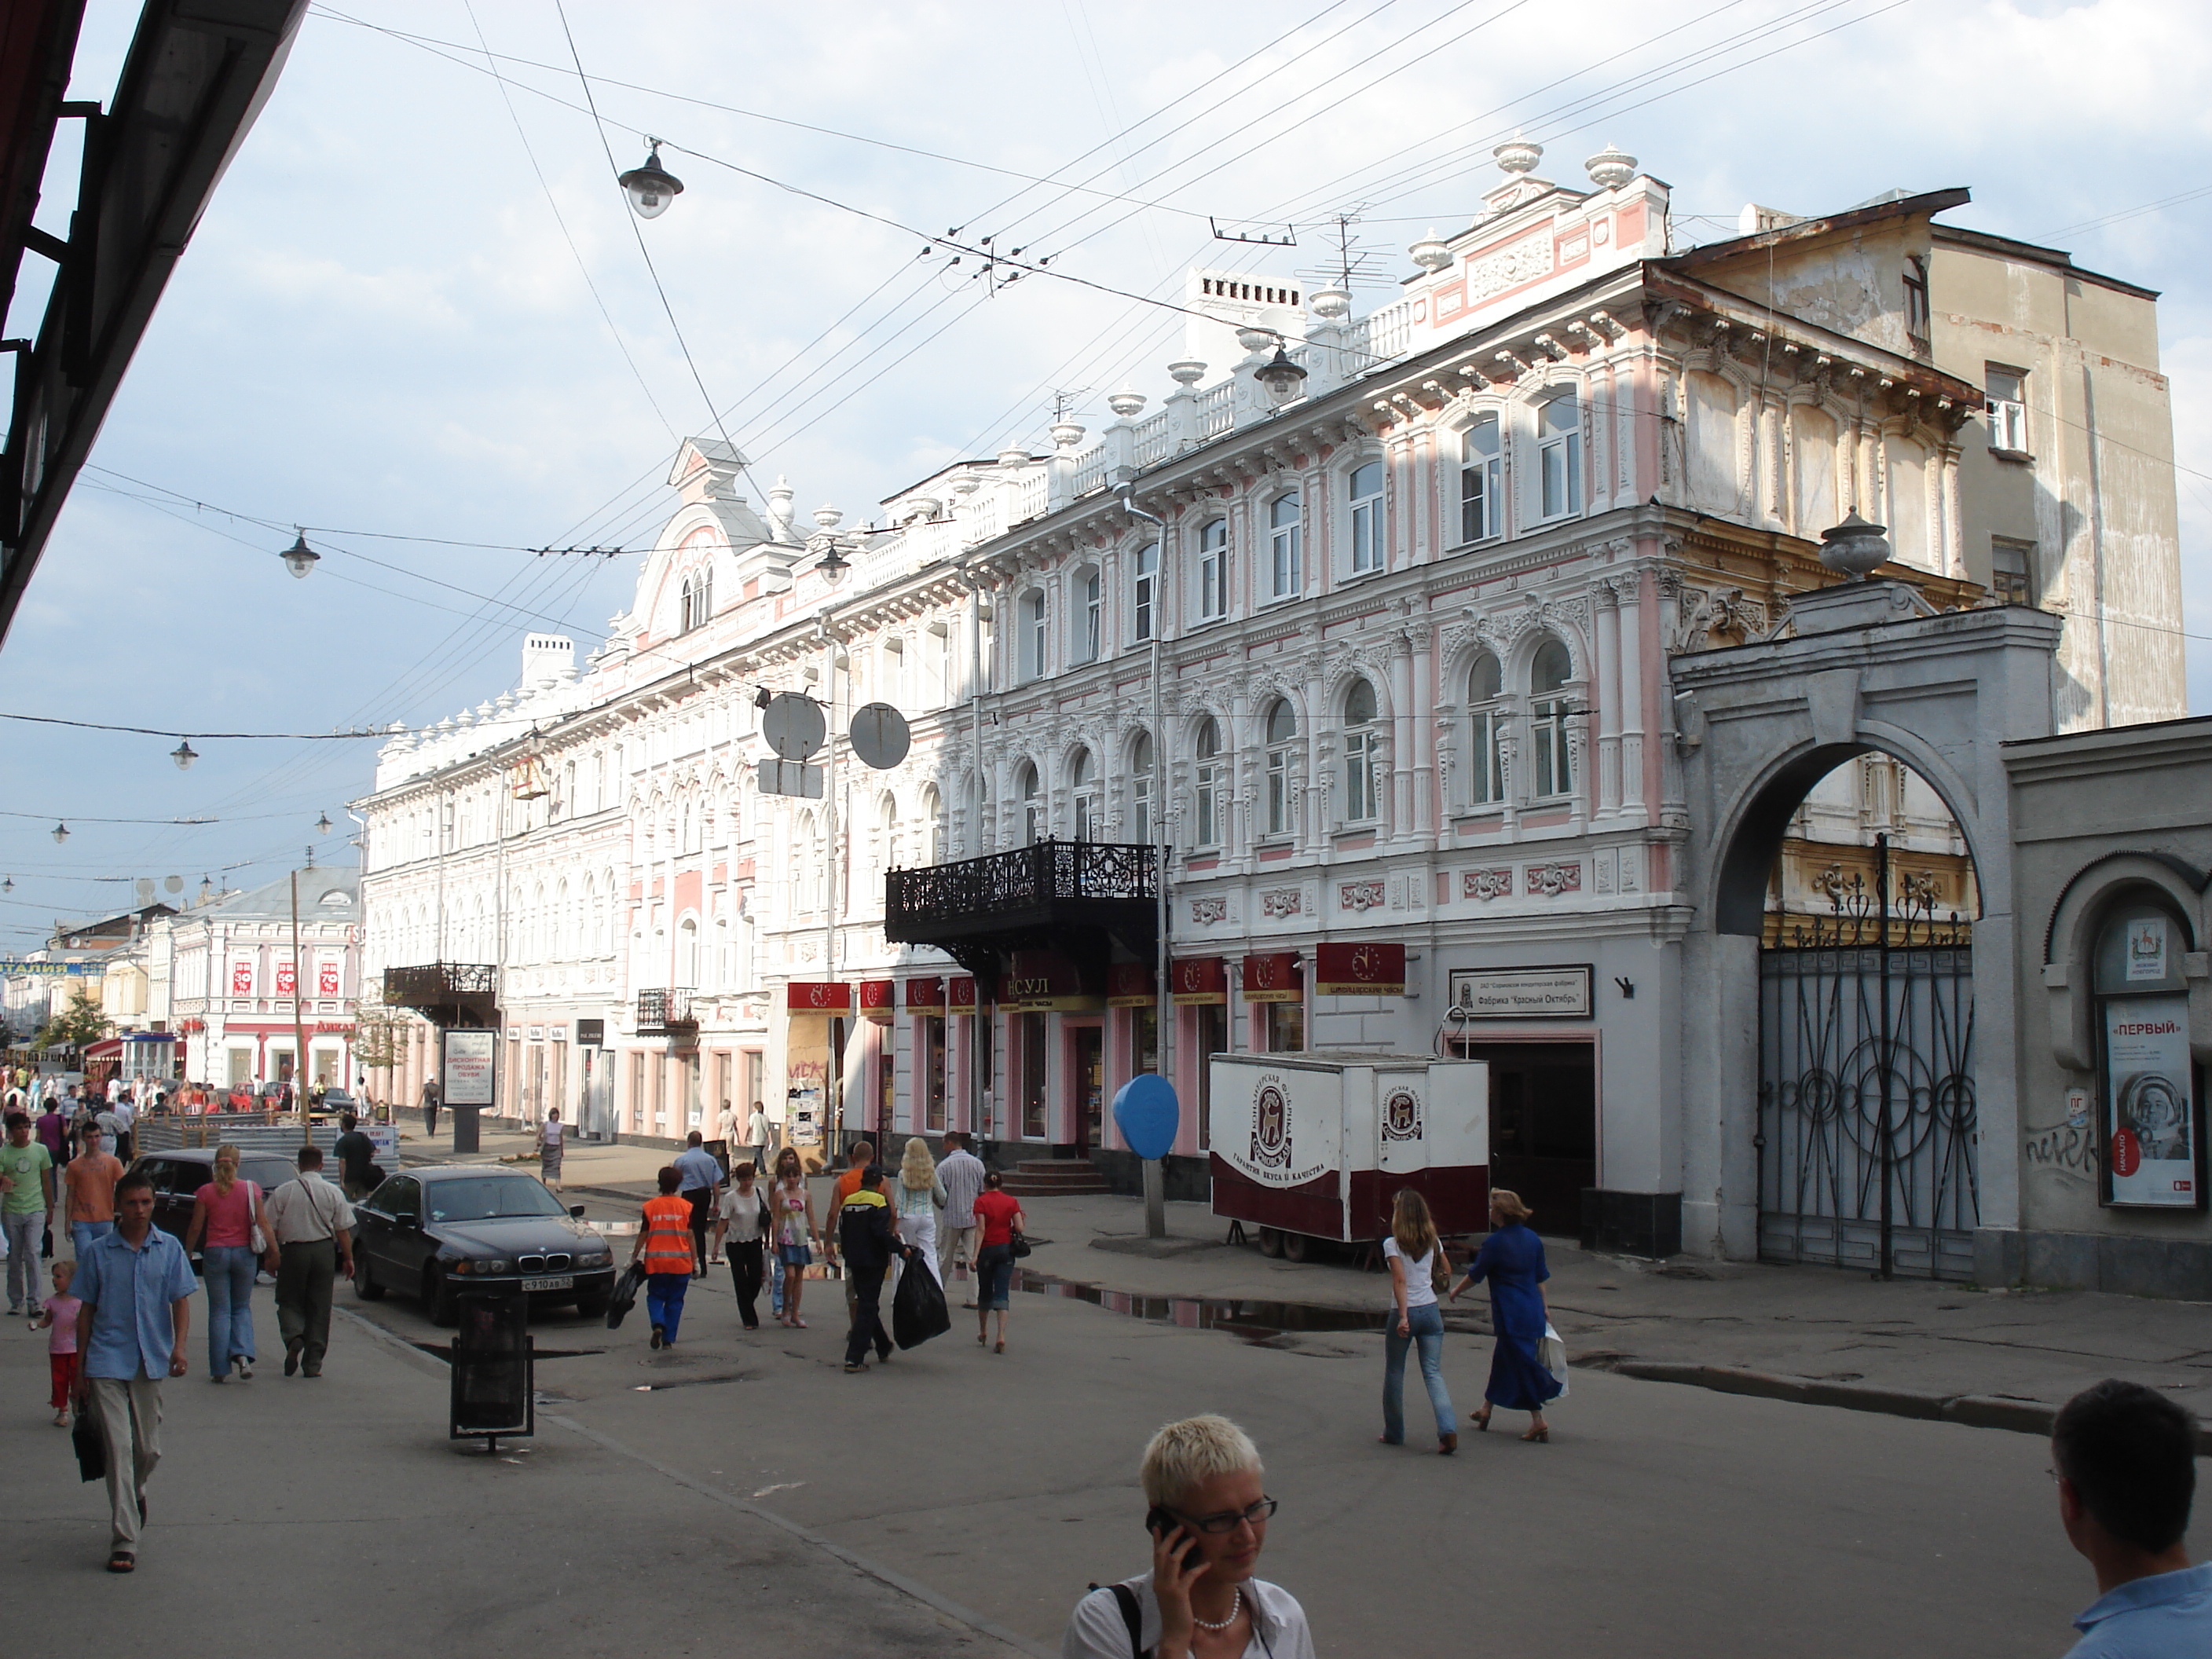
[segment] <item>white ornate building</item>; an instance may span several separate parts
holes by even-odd
[[[1666,186],[1608,150],[1577,189],[1538,179],[1536,147],[1514,143],[1467,229],[1416,245],[1402,297],[1360,319],[1345,293],[1194,272],[1193,343],[1158,412],[1127,391],[1098,441],[1072,421],[1053,428],[1054,452],[958,462],[893,495],[863,534],[823,508],[803,536],[781,483],[756,511],[738,457],[707,439],[685,444],[669,478],[679,501],[608,644],[577,671],[565,641],[532,635],[516,691],[386,745],[368,799],[363,888],[369,973],[457,963],[495,968],[508,1109],[583,1106],[587,1127],[676,1139],[726,1098],[793,1120],[834,1097],[848,1128],[983,1127],[993,1139],[1115,1155],[1106,1099],[1156,1052],[1140,906],[1054,949],[930,909],[955,888],[910,883],[886,935],[886,874],[1060,842],[1167,844],[1176,1081],[1196,1103],[1208,1049],[1461,1045],[1492,1061],[1495,1166],[1556,1217],[1593,1189],[1609,1238],[1659,1249],[1682,1235],[1686,1097],[1678,1059],[1685,805],[1673,659],[1788,631],[1792,596],[1832,582],[1815,544],[1849,511],[1887,526],[1899,574],[1939,611],[2011,602],[2063,616],[2052,718],[2066,727],[2163,717],[2183,708],[2176,520],[2170,470],[2112,478],[2112,457],[2171,448],[2151,296],[2042,249],[1933,224],[1965,191],[1891,197],[1818,219],[1755,210],[1742,237],[1670,255]],[[821,798],[761,793],[760,690],[823,699],[836,732],[870,700],[904,710],[914,744],[899,766],[873,772],[833,741]],[[1403,993],[1355,994],[1326,946],[1401,948]],[[1279,401],[1260,381],[1277,343],[1285,335],[1305,381]],[[394,1075],[371,1086],[411,1096],[429,1066],[427,1032]],[[1516,1004],[1513,986],[1551,984],[1553,1005]],[[423,993],[440,1018],[492,1017]],[[917,938],[957,942],[967,969]],[[1178,1151],[1201,1150],[1193,1111]]]

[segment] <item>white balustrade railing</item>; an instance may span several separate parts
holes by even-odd
[[[1010,517],[1011,523],[1019,523],[1043,515],[1048,509],[1048,476],[1043,469],[1038,469],[1018,479],[1014,486],[1014,503]]]
[[[1225,434],[1233,428],[1234,379],[1224,380],[1199,392],[1200,428],[1202,436],[1212,437]]]
[[[1073,488],[1074,495],[1079,497],[1103,488],[1106,483],[1107,464],[1107,448],[1102,444],[1078,459],[1074,470]]]
[[[1169,411],[1164,410],[1138,424],[1135,434],[1135,463],[1140,466],[1147,466],[1168,459],[1171,453],[1172,441]]]
[[[1358,355],[1346,368],[1355,374],[1376,362],[1405,355],[1411,346],[1412,312],[1411,302],[1401,301],[1382,308],[1350,325],[1348,345]]]

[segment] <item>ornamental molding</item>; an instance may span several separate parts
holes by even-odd
[[[1268,920],[1279,920],[1299,915],[1303,908],[1303,893],[1301,888],[1287,888],[1264,890],[1259,894],[1263,916]]]
[[[1202,926],[1217,924],[1226,921],[1228,910],[1226,897],[1212,896],[1194,898],[1191,902],[1191,915],[1194,924]]]
[[[1375,879],[1340,884],[1340,905],[1341,908],[1357,913],[1383,907],[1387,902],[1385,882]]]
[[[1580,891],[1582,885],[1582,867],[1579,862],[1566,864],[1555,863],[1523,866],[1524,888],[1530,895],[1553,897],[1564,893]]]
[[[1468,870],[1462,872],[1462,896],[1485,901],[1510,896],[1513,890],[1513,872],[1510,866]]]

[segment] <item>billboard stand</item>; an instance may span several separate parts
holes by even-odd
[[[450,1029],[441,1032],[441,1074],[444,1103],[452,1115],[454,1153],[459,1154],[479,1151],[478,1112],[495,1104],[497,1033],[492,1030]]]

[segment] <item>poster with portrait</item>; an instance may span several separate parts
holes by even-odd
[[[2105,1004],[2106,1151],[2111,1204],[2128,1206],[2192,1208],[2199,1206],[2197,1124],[2185,995],[2118,999]]]

